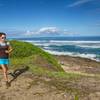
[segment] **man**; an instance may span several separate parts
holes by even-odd
[[[12,50],[12,47],[11,47],[9,42],[6,41],[6,34],[1,32],[0,33],[0,65],[3,71],[4,78],[6,82],[6,86],[9,87],[10,85],[9,80],[7,75],[9,60],[9,54]]]

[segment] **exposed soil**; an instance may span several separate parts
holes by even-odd
[[[9,77],[11,81],[11,86],[8,88],[6,88],[2,73],[0,75],[0,100],[100,100],[100,76],[99,78],[100,72],[100,63],[98,63],[94,61],[89,60],[70,57],[66,57],[60,56],[57,58],[66,72],[72,73],[73,72],[79,72],[79,74],[83,73],[83,76],[82,77],[69,79],[65,78],[52,78],[44,76],[35,75],[34,73],[27,71],[22,72],[18,75],[19,72],[16,73],[17,77],[13,78],[10,74]],[[99,76],[98,77],[96,76],[95,75],[95,74]],[[13,69],[12,72],[14,72]],[[86,75],[84,75],[85,72]]]

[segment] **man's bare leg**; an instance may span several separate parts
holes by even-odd
[[[6,64],[2,64],[1,66],[3,71],[4,77],[4,78],[6,82],[7,87],[11,86],[10,85],[8,78],[7,72],[8,70],[8,68]]]

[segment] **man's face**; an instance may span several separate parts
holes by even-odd
[[[5,41],[6,37],[6,35],[2,35],[0,38],[0,40]]]

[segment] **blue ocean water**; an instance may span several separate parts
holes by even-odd
[[[30,42],[40,47],[47,52],[48,52],[55,55],[64,55],[77,56],[85,58],[87,58],[98,61],[100,62],[100,36],[96,37],[90,36],[91,37],[86,37],[87,36],[83,37],[41,37],[25,38],[17,38],[17,40],[20,40]]]

